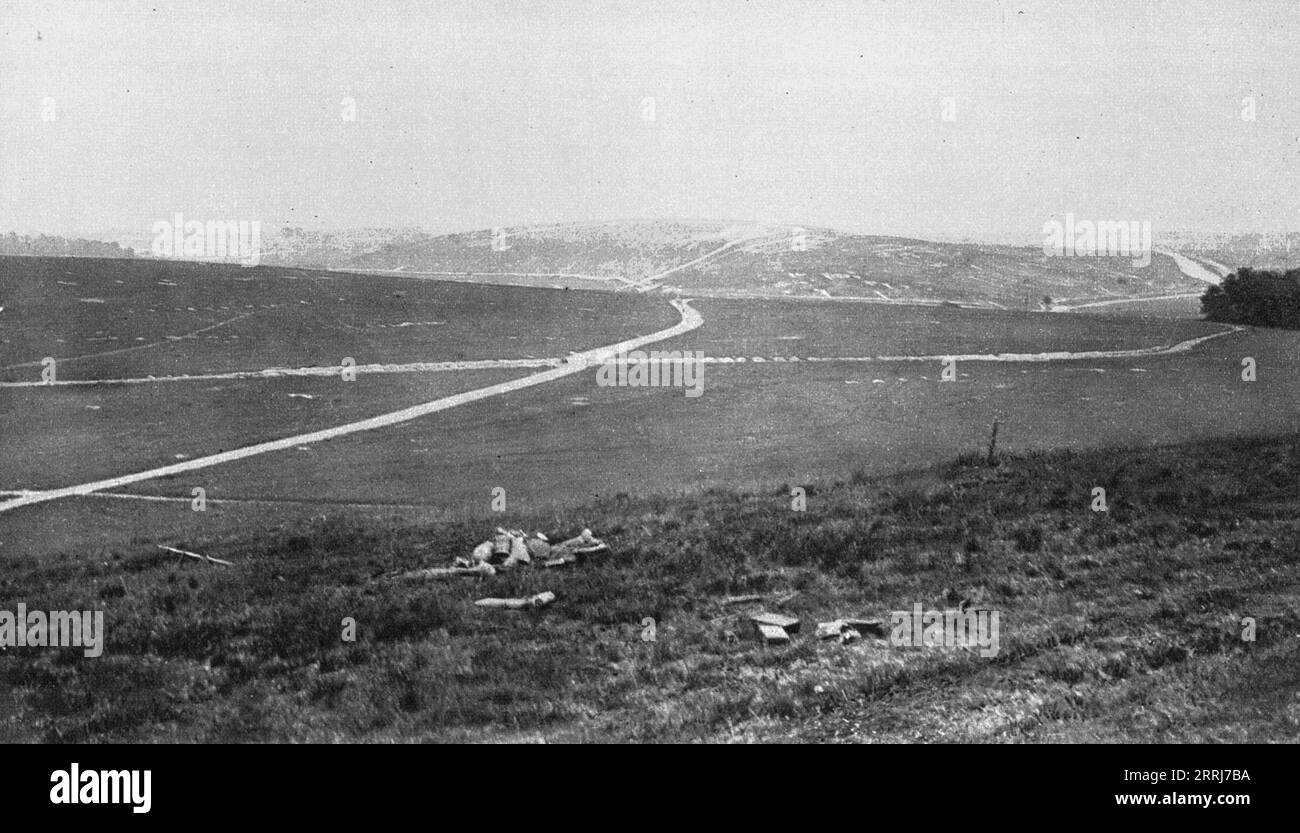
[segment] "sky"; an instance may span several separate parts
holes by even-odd
[[[172,2],[168,0],[0,1],[0,232],[67,234],[137,229],[143,238],[159,218],[256,220],[266,229],[416,226],[435,232],[542,223],[640,218],[703,218],[779,222],[936,239],[1037,243],[1050,219],[1145,220],[1161,231],[1279,232],[1300,229],[1300,36],[1300,5],[1288,0],[1072,2],[815,2],[520,0],[358,0],[354,2]]]

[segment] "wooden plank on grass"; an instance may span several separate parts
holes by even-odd
[[[849,618],[843,620],[846,627],[858,631],[862,636],[869,635],[879,638],[885,638],[888,632],[884,621],[880,619],[867,619]]]
[[[481,563],[473,567],[462,567],[428,568],[410,571],[401,574],[400,578],[407,580],[416,580],[458,577],[489,577],[495,575],[496,571],[492,564]]]
[[[791,639],[785,630],[779,626],[762,623],[756,621],[755,625],[761,638],[769,645],[787,644]]]
[[[847,626],[843,619],[818,623],[816,627],[816,637],[821,640],[832,639],[838,639]]]
[[[778,627],[789,633],[798,633],[800,626],[800,620],[796,617],[784,614],[768,613],[760,613],[750,617],[752,621],[759,624],[770,625]]]
[[[477,606],[490,609],[520,610],[541,608],[547,606],[556,600],[556,595],[550,591],[546,591],[527,598],[490,598],[480,599],[475,602]]]

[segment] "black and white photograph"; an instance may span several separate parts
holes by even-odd
[[[0,0],[0,744],[55,745],[897,744],[1234,746],[1296,743],[1300,728],[1300,5],[1264,1],[520,0]],[[1231,751],[1109,773],[1095,803],[1250,804],[1253,773]],[[149,813],[145,782],[65,755],[46,803],[122,803]]]

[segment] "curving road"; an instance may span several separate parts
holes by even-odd
[[[566,364],[517,379],[449,396],[411,407],[335,427],[256,444],[161,467],[102,480],[49,490],[21,492],[19,496],[0,503],[0,513],[26,506],[76,496],[83,496],[140,482],[210,467],[251,457],[408,422],[430,414],[563,378],[578,373],[623,351],[630,351],[695,330],[703,324],[703,317],[689,305],[689,301],[675,299],[670,302],[681,314],[681,322],[661,331],[571,355]]]

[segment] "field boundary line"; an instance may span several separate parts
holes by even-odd
[[[104,379],[67,379],[50,382],[34,381],[0,382],[0,388],[117,385],[124,385],[194,381],[270,379],[301,377],[334,377],[340,375],[343,366],[316,366],[295,368],[278,367],[254,371],[234,371],[206,374],[192,374]],[[512,369],[532,369],[561,366],[564,360],[557,358],[539,359],[498,359],[445,362],[420,362],[400,364],[372,364],[351,366],[347,369],[361,375]]]
[[[1135,348],[1105,351],[1064,351],[1033,353],[963,354],[948,354],[897,356],[846,357],[808,357],[800,361],[821,362],[849,361],[854,362],[940,362],[948,359],[967,362],[995,362],[1022,363],[1103,359],[1156,357],[1185,353],[1208,341],[1246,330],[1243,326],[1228,325],[1228,329],[1162,347]]]
[[[1054,304],[1051,310],[1053,312],[1070,312],[1081,309],[1123,304],[1128,304],[1158,301],[1195,299],[1203,297],[1201,293],[1186,293],[1170,295],[1139,297],[1133,297],[1095,301],[1081,304]]]
[[[973,362],[1032,363],[1038,362],[1155,357],[1184,353],[1206,341],[1240,331],[1243,327],[1231,326],[1226,330],[1171,345],[1106,351],[1063,351],[1032,353],[1006,353],[852,356],[788,356],[754,357],[706,356],[701,360],[707,364],[789,363],[864,362],[933,362],[948,359]],[[0,389],[72,386],[116,386],[193,381],[250,380],[306,377],[327,378],[339,375],[341,367],[270,368],[258,371],[233,371],[224,373],[103,379],[7,382],[0,382]],[[495,359],[452,362],[429,362],[359,365],[350,369],[361,375],[517,369],[554,368],[563,366],[570,360],[559,358],[537,359]],[[647,363],[671,363],[675,360],[648,358]]]

